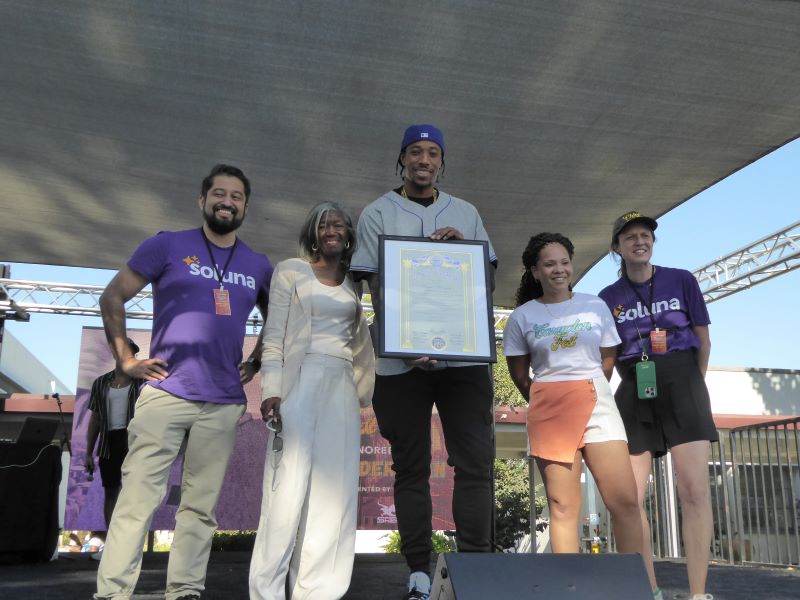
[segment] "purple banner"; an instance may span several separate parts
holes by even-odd
[[[113,369],[114,361],[101,328],[85,327],[82,336],[76,400],[73,418],[72,444],[73,452],[69,472],[65,528],[76,530],[103,530],[103,491],[98,470],[94,481],[89,481],[83,467],[86,444],[86,432],[90,414],[87,408],[92,384],[95,378]],[[245,386],[248,408],[238,424],[236,443],[216,512],[220,530],[253,530],[257,528],[261,499],[261,490],[267,438],[265,425],[260,417],[260,379],[256,378]],[[358,528],[363,529],[396,529],[392,488],[394,480],[388,443],[379,434],[372,409],[363,409],[362,417]],[[445,464],[447,458],[438,415],[434,415],[432,425],[433,450],[431,487],[433,498],[433,529],[453,529],[451,502],[453,483],[452,469]],[[153,530],[174,530],[175,513],[179,504],[182,461],[180,456],[171,469],[165,498],[155,515],[151,526]],[[141,347],[139,358],[149,357],[150,330],[128,330],[128,335]],[[252,335],[245,338],[244,355],[249,356],[257,337]]]

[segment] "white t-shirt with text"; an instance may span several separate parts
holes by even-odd
[[[612,316],[604,301],[594,295],[575,293],[571,299],[560,303],[545,305],[536,300],[532,300],[516,308],[509,318],[504,331],[504,351],[506,356],[531,355],[531,366],[537,380],[546,382],[590,379],[603,376],[600,348],[617,346],[620,342]]]

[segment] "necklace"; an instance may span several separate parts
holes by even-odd
[[[130,385],[130,383],[125,383],[118,381],[116,377],[114,377],[110,383],[109,386],[115,389],[120,389],[124,387],[126,387]]]
[[[573,298],[574,298],[574,293],[570,292],[570,297],[567,301],[563,302],[565,306],[563,310],[560,314],[554,314],[554,312],[550,310],[550,305],[546,303],[542,302],[541,303],[545,308],[550,317],[554,319],[559,319],[565,316],[570,310]],[[552,304],[562,304],[562,302],[557,303]]]
[[[408,196],[404,184],[401,188],[401,196],[404,198],[408,199]],[[434,189],[433,187],[433,193],[432,197],[434,202],[437,200],[438,196],[438,192],[435,187]]]

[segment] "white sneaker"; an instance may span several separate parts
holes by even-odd
[[[692,596],[691,595],[691,600],[714,600],[712,595],[710,594],[704,593],[706,594],[696,594]]]
[[[425,572],[417,571],[410,574],[407,593],[404,597],[404,600],[429,600],[431,585],[430,577]]]

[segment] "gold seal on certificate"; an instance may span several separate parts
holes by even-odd
[[[433,241],[428,238],[392,236],[380,236],[380,268],[381,277],[379,351],[381,357],[414,358],[424,356],[444,360],[494,362],[496,358],[488,272],[488,243],[481,241]]]

